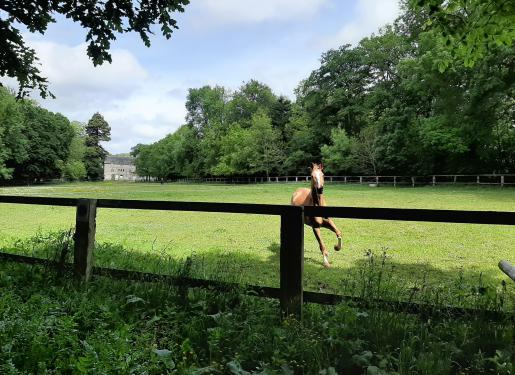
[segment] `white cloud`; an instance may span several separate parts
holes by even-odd
[[[392,22],[400,13],[399,0],[358,0],[355,7],[353,20],[344,25],[337,33],[336,35],[325,39],[321,43],[324,48],[334,48],[346,44],[356,45],[361,39],[373,33],[378,31],[380,27]]]
[[[29,45],[35,49],[42,65],[42,74],[48,78],[51,90],[57,91],[71,87],[81,91],[109,92],[110,94],[121,93],[138,86],[148,75],[144,68],[139,64],[137,60],[128,50],[120,49],[111,50],[112,64],[106,63],[95,68],[86,54],[86,43],[71,47],[53,42],[29,40]]]
[[[160,139],[176,130],[184,122],[186,112],[184,107],[185,97],[172,97],[166,94],[170,89],[168,85],[164,85],[162,81],[152,80],[146,87],[133,93],[130,97],[111,101],[108,107],[102,112],[112,129],[112,141],[105,146],[113,153],[126,152],[131,147],[139,143],[151,143]]]
[[[197,20],[202,26],[211,25],[241,24],[252,23],[257,23],[272,20],[286,20],[309,16],[316,14],[321,7],[329,1],[327,0],[198,0],[193,2],[189,7],[189,11],[199,15]]]
[[[44,108],[64,114],[71,120],[87,122],[96,111],[100,112],[110,124],[112,140],[104,145],[112,153],[128,152],[130,148],[138,143],[151,143],[172,132],[184,123],[185,113],[184,103],[186,98],[187,89],[184,83],[171,77],[156,77],[149,74],[130,51],[122,49],[111,49],[113,62],[94,67],[86,54],[86,44],[71,46],[49,41],[42,41],[29,35],[25,37],[29,45],[35,49],[41,63],[42,75],[48,78],[49,88],[56,96],[56,100],[50,99],[42,100],[36,91],[31,94]],[[4,83],[12,85],[15,81],[2,79]]]

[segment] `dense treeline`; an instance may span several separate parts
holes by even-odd
[[[98,126],[108,126],[99,114],[95,114],[86,126],[78,122],[71,122],[64,116],[58,113],[54,113],[40,107],[36,102],[29,100],[17,100],[13,92],[0,86],[0,182],[8,180],[16,182],[24,182],[29,183],[46,180],[57,179],[78,180],[87,178],[92,179],[103,178],[103,169],[99,175],[98,170],[103,168],[103,161],[105,153],[94,136],[99,133]],[[96,151],[95,147],[101,147],[101,152]],[[99,123],[98,116],[106,124]],[[100,140],[105,140],[105,136],[100,136]],[[96,158],[91,157],[96,154]]]
[[[515,49],[513,45],[494,44],[472,68],[450,62],[448,47],[443,39],[423,26],[428,17],[405,6],[402,16],[378,34],[365,38],[356,46],[345,45],[322,54],[320,67],[298,85],[295,102],[274,94],[268,86],[254,80],[247,82],[234,92],[219,86],[190,89],[186,104],[187,114],[186,123],[174,133],[151,145],[137,145],[132,152],[137,157],[136,164],[139,175],[166,179],[179,176],[305,174],[310,162],[319,160],[325,163],[328,173],[406,174],[515,172]]]

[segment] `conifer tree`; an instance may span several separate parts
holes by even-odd
[[[86,139],[85,141],[86,145],[85,162],[88,180],[99,180],[103,179],[103,167],[105,159],[108,153],[99,142],[104,141],[111,141],[110,126],[101,114],[96,112],[88,122],[85,128],[86,135]]]

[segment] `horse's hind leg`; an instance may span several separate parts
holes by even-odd
[[[324,267],[329,268],[330,264],[328,258],[328,254],[325,245],[322,240],[321,235],[320,227],[313,227],[313,231],[317,240],[319,244],[320,250],[323,256],[323,261]]]
[[[342,245],[342,240],[341,235],[342,237],[342,232],[337,228],[332,219],[328,218],[324,218],[323,221],[322,226],[329,229],[335,233],[337,237],[337,243],[334,247],[335,250],[338,251],[341,249]]]

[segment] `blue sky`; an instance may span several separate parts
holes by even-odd
[[[219,84],[235,90],[245,81],[257,79],[269,85],[275,93],[294,98],[293,90],[302,79],[319,66],[319,58],[323,52],[346,43],[354,44],[363,37],[377,31],[379,27],[394,20],[399,13],[397,0],[192,0],[185,13],[177,16],[179,28],[169,40],[156,35],[151,39],[152,47],[146,48],[136,34],[121,35],[112,45],[113,63],[94,68],[85,53],[85,31],[71,21],[61,18],[43,35],[24,34],[26,39],[36,50],[41,60],[43,73],[49,78],[51,91],[58,97],[53,100],[42,100],[34,96],[45,108],[62,113],[72,120],[85,122],[97,111],[101,112],[112,127],[112,141],[105,145],[108,151],[115,153],[128,152],[136,143],[151,143],[172,132],[184,123],[185,112],[184,105],[188,88]]]

